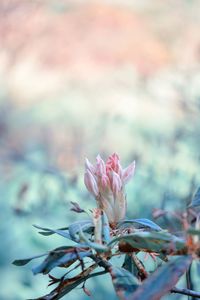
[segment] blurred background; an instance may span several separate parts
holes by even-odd
[[[83,185],[84,161],[86,156],[93,162],[99,152],[105,159],[114,152],[119,153],[123,167],[136,159],[136,171],[134,179],[127,185],[128,210],[129,218],[148,217],[153,219],[152,212],[156,209],[166,209],[174,212],[183,210],[197,187],[200,179],[199,169],[200,155],[199,151],[200,137],[200,2],[196,0],[103,0],[99,1],[79,0],[0,0],[0,241],[0,275],[1,279],[0,300],[18,300],[37,297],[47,293],[47,278],[41,275],[33,277],[30,266],[19,268],[10,264],[14,259],[28,257],[65,244],[65,239],[57,237],[43,237],[38,235],[32,224],[55,228],[63,227],[85,216],[70,212],[70,201],[75,201],[85,208],[92,208],[95,204]],[[92,292],[92,299],[101,300],[103,294],[114,300],[113,289],[109,281],[109,276],[93,279],[87,286]],[[76,289],[65,298],[83,300],[88,298],[80,289]],[[169,299],[187,299],[183,296],[174,295]]]

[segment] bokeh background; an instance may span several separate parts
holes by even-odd
[[[95,204],[83,185],[84,158],[88,157],[93,162],[98,152],[105,158],[114,151],[120,155],[123,167],[135,159],[136,163],[135,178],[127,185],[128,213],[130,217],[146,217],[153,218],[152,211],[156,208],[163,208],[173,211],[184,210],[186,204],[197,187],[200,179],[199,169],[200,119],[200,2],[196,0],[103,0],[99,1],[79,0],[0,0],[0,238],[1,242],[0,253],[0,300],[18,300],[37,297],[47,293],[47,279],[40,275],[33,277],[29,267],[18,268],[10,264],[14,259],[31,256],[64,244],[65,240],[58,237],[43,237],[38,235],[32,224],[55,228],[62,227],[84,217],[70,211],[70,201],[78,201],[82,207],[92,208]],[[95,278],[88,286],[92,293],[92,299],[101,300],[104,294],[111,300],[116,299],[108,275],[99,279]],[[66,299],[88,299],[81,290],[76,288]],[[172,299],[186,299],[175,294]]]

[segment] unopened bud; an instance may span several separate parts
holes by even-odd
[[[96,180],[95,179],[91,172],[88,170],[86,170],[86,172],[84,176],[84,182],[89,192],[90,192],[96,197],[99,193],[99,191]]]

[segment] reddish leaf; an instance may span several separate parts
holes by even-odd
[[[72,208],[70,210],[78,213],[82,213],[86,211],[85,210],[81,208],[77,202],[70,201],[71,205],[72,203]]]

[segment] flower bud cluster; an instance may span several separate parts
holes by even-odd
[[[98,207],[102,209],[106,214],[110,223],[111,224],[115,224],[124,218],[126,213],[126,198],[124,189],[125,185],[133,176],[135,168],[135,162],[132,162],[127,168],[123,169],[121,167],[118,155],[114,153],[110,156],[106,162],[98,155],[96,158],[96,164],[94,165],[86,158],[85,165],[85,170],[84,181],[86,186],[88,190],[95,198],[98,204]]]

